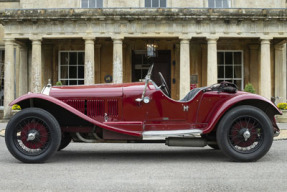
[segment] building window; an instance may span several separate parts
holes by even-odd
[[[4,49],[0,49],[0,108],[3,108],[4,104],[4,59],[5,61],[4,56],[5,54]]]
[[[239,89],[243,90],[244,80],[244,76],[243,71],[244,73],[243,66],[243,52],[241,51],[218,51],[217,55],[218,69],[218,82],[227,81],[231,82],[237,85]]]
[[[145,0],[145,7],[148,8],[155,8],[162,7],[166,7],[166,0]]]
[[[84,8],[103,8],[103,0],[81,0],[81,7]]]
[[[211,8],[230,8],[231,6],[231,0],[208,0],[208,7]]]
[[[79,85],[84,84],[84,60],[85,56],[84,55],[84,51],[60,51],[59,54],[59,81],[61,81],[63,85]]]

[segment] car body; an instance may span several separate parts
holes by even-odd
[[[273,137],[279,134],[279,130],[276,124],[274,116],[281,113],[273,103],[261,96],[244,92],[238,91],[234,85],[226,82],[208,87],[193,89],[184,99],[176,101],[168,97],[168,90],[164,79],[160,73],[162,85],[158,86],[150,78],[152,71],[152,66],[144,82],[116,84],[107,84],[72,86],[47,86],[42,93],[29,93],[18,98],[10,104],[12,106],[16,104],[20,105],[22,110],[12,117],[7,126],[6,133],[6,144],[10,152],[21,161],[31,163],[44,161],[51,157],[55,152],[64,148],[72,141],[77,142],[89,142],[99,143],[103,142],[150,143],[164,143],[169,146],[178,146],[203,147],[208,145],[216,149],[220,149],[230,158],[237,161],[255,161],[264,156],[272,145]]]

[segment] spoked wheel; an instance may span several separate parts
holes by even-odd
[[[59,125],[55,118],[51,114],[46,111],[42,109],[34,108],[29,108],[23,110],[12,117],[7,126],[5,136],[5,141],[8,149],[13,156],[22,162],[33,163],[43,162],[53,155],[57,150],[60,144],[61,138],[61,134]]]
[[[273,141],[273,137],[272,124],[270,120],[264,112],[257,108],[250,106],[241,106],[233,109],[226,114],[222,119],[219,124],[217,131],[217,142],[221,150],[228,156],[234,160],[239,161],[255,161],[259,159],[267,153],[271,146]]]

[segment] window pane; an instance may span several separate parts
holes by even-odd
[[[210,8],[214,8],[214,0],[208,0],[208,7]]]
[[[68,78],[68,66],[62,66],[61,69],[61,74],[60,72],[61,76],[60,78],[63,79]]]
[[[145,0],[145,7],[151,7],[151,0]]]
[[[225,69],[225,78],[233,78],[233,67],[231,66],[226,66]]]
[[[222,8],[222,0],[216,0],[216,6],[214,7],[218,8]]]
[[[97,8],[103,8],[103,0],[97,0]]]
[[[76,64],[80,65],[84,65],[84,52],[79,52],[78,55],[78,63]]]
[[[96,6],[96,0],[89,0],[89,8],[95,8]]]
[[[79,66],[78,69],[78,78],[84,78],[84,67],[83,66]]]
[[[218,78],[224,78],[224,66],[218,66]]]
[[[242,64],[242,53],[240,52],[234,52],[234,64]]]
[[[166,7],[166,0],[160,0],[160,7]]]
[[[68,65],[69,58],[68,57],[68,53],[66,52],[61,52],[61,56],[60,54],[61,59],[61,63],[59,64],[64,65]]]
[[[77,53],[75,52],[70,52],[69,65],[76,65],[77,63]]]
[[[69,78],[77,78],[77,67],[73,67],[75,66],[71,67],[73,66],[69,67]]]
[[[77,80],[70,80],[69,83],[69,85],[77,85]]]
[[[222,52],[218,52],[217,55],[217,60],[218,64],[224,64],[224,53]]]
[[[233,60],[232,57],[233,53],[231,52],[225,52],[225,64],[233,64]]]
[[[88,8],[89,4],[88,5],[88,0],[82,0],[81,4],[82,8]]]
[[[78,83],[78,85],[83,85],[84,84],[84,80],[79,80]]]
[[[159,7],[159,0],[152,0],[152,7]]]

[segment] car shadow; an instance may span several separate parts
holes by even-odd
[[[57,162],[64,162],[71,161],[75,162],[80,161],[95,161],[102,162],[100,161],[111,162],[122,162],[145,161],[158,162],[156,161],[163,162],[179,161],[186,162],[184,161],[193,162],[212,162],[219,161],[223,162],[230,161],[220,150],[208,149],[180,149],[174,150],[176,149],[170,150],[151,150],[133,150],[129,151],[119,150],[120,151],[114,150],[105,151],[103,150],[64,150],[56,153],[56,155],[50,161]]]

